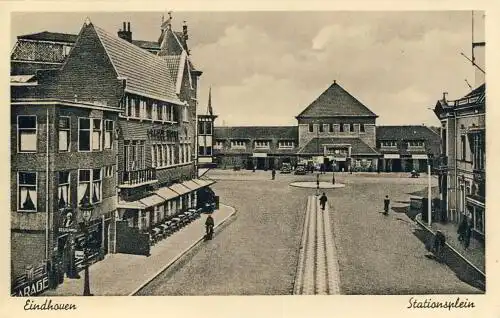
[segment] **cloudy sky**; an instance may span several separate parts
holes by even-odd
[[[377,124],[439,124],[429,107],[433,107],[444,91],[449,92],[448,98],[453,99],[465,95],[469,90],[465,80],[474,86],[474,69],[460,53],[471,56],[471,11],[423,12],[280,12],[174,12],[174,27],[180,30],[184,19],[189,25],[189,43],[195,65],[203,71],[200,88],[200,111],[205,112],[209,85],[212,85],[212,104],[219,117],[217,125],[296,125],[295,116],[328,87],[334,80],[378,115]],[[158,40],[162,12],[146,13],[17,13],[12,15],[11,47],[17,35],[43,31],[78,33],[87,15],[93,23],[111,32],[118,31],[124,21],[130,21],[134,39]],[[484,40],[484,25],[476,23],[476,40]],[[482,20],[482,15],[476,12],[476,22]]]

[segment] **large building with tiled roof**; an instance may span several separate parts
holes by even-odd
[[[428,159],[439,153],[440,136],[428,127],[422,126],[376,126],[377,115],[342,87],[335,81],[326,90],[297,116],[298,126],[278,126],[215,127],[214,158],[220,168],[238,166],[249,169],[279,169],[285,161],[293,166],[300,162],[321,167],[327,171],[409,171],[414,170],[425,171]]]
[[[20,37],[11,54],[11,180],[12,187],[11,206],[11,235],[12,275],[14,291],[30,279],[25,270],[29,268],[48,274],[54,285],[59,281],[58,275],[76,277],[84,265],[81,257],[85,239],[82,226],[84,208],[92,207],[92,214],[89,224],[89,242],[88,257],[93,263],[108,253],[148,254],[151,235],[166,221],[187,210],[205,204],[198,200],[198,193],[212,192],[206,189],[212,181],[199,179],[196,172],[197,82],[201,72],[195,69],[190,61],[190,55],[185,48],[178,52],[170,52],[164,42],[180,34],[166,33],[156,52],[152,52],[132,41],[129,24],[116,35],[100,28],[87,19],[76,37],[48,32]],[[182,36],[187,40],[187,27],[183,28]],[[26,41],[31,41],[28,47],[23,47]],[[31,66],[20,68],[19,64]]]

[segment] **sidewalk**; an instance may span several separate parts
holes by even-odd
[[[204,223],[207,216],[203,213],[201,217],[174,234],[151,247],[151,253],[149,257],[136,255],[122,254],[107,254],[105,259],[90,266],[89,271],[91,293],[96,296],[122,296],[129,295],[154,278],[202,240],[205,233]],[[82,270],[80,279],[71,279],[65,278],[64,283],[60,285],[54,290],[49,290],[40,296],[74,296],[83,295],[84,274]],[[213,212],[216,228],[234,215],[236,211],[232,207],[220,204],[220,209]]]
[[[439,230],[445,234],[446,242],[450,245],[465,258],[484,273],[485,273],[485,250],[483,245],[474,238],[471,238],[470,244],[467,250],[465,250],[462,244],[458,240],[458,235],[457,233],[458,225],[450,223],[446,224],[436,222],[431,224],[432,230]]]

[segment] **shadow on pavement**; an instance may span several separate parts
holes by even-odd
[[[400,207],[392,207],[392,211],[394,211],[396,213],[402,213],[406,214],[407,210],[408,210],[408,206],[404,206]]]

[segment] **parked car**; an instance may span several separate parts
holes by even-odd
[[[291,173],[292,169],[291,170],[291,165],[288,163],[283,163],[281,169],[281,173]]]
[[[298,164],[300,165],[297,165],[295,172],[296,175],[305,175],[306,173],[306,166],[302,164]]]

